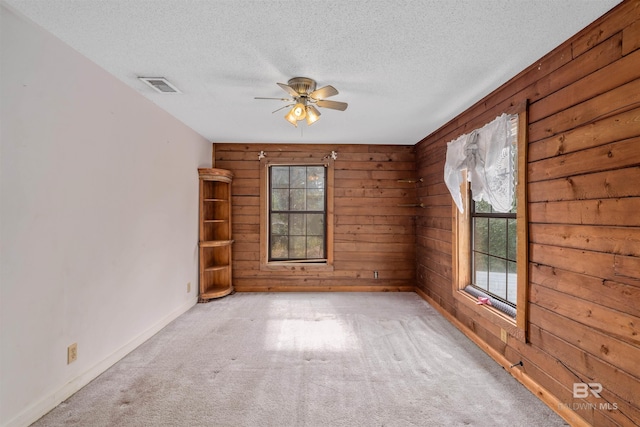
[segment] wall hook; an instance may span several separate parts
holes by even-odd
[[[521,361],[518,362],[510,366],[510,369],[516,366],[523,366],[523,362]]]
[[[258,160],[261,160],[265,158],[267,154],[265,151],[260,151],[258,155]]]
[[[331,159],[336,160],[338,155],[337,151],[331,151],[331,153],[323,157],[323,160],[326,160]]]

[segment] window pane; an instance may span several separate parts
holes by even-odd
[[[517,303],[517,264],[514,262],[508,262],[508,277],[507,275],[508,285],[507,300],[515,304]]]
[[[306,188],[306,167],[302,166],[291,166],[291,180],[290,187],[293,188],[302,189]]]
[[[517,247],[517,224],[515,219],[508,219],[508,226],[507,259],[516,261]]]
[[[480,288],[487,289],[488,281],[488,256],[486,255],[475,252],[473,253],[474,259],[473,258],[474,266],[474,284]]]
[[[307,214],[307,235],[320,236],[324,236],[324,214]]]
[[[306,192],[305,189],[290,189],[290,208],[288,209],[295,211],[299,211],[306,210],[305,195]]]
[[[506,300],[506,268],[506,260],[501,259],[493,257],[489,257],[489,286],[488,291]]]
[[[486,253],[488,252],[488,241],[489,237],[488,226],[489,223],[488,218],[474,218],[474,245],[473,250]]]
[[[288,236],[272,236],[271,243],[271,258],[285,259],[289,257],[288,246]]]
[[[324,211],[324,189],[307,189],[307,205],[306,209],[310,211]]]
[[[475,204],[475,212],[480,213],[490,213],[492,212],[492,208],[490,204],[488,202],[484,201],[480,201],[478,202],[474,202]]]
[[[289,166],[272,166],[271,169],[271,188],[289,188]]]
[[[289,236],[289,258],[294,259],[302,259],[306,258],[306,236]]]
[[[290,214],[290,223],[289,234],[292,235],[305,236],[306,227],[305,214]]]
[[[277,214],[275,213],[271,215],[271,220],[270,229],[272,235],[288,235],[289,225],[289,214]]]
[[[289,209],[289,189],[272,189],[271,205],[271,209],[276,211],[287,210]]]
[[[313,258],[320,259],[325,257],[324,252],[324,241],[323,237],[319,236],[308,236],[307,239],[307,258]]]
[[[307,188],[324,188],[324,184],[325,168],[322,166],[313,166],[307,168]]]
[[[506,252],[507,238],[506,234],[507,226],[506,219],[502,218],[489,218],[489,254],[500,257],[506,257]]]

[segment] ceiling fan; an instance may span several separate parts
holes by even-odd
[[[273,99],[290,102],[287,105],[274,111],[274,113],[288,107],[292,107],[284,117],[289,122],[297,128],[297,122],[306,119],[308,125],[315,123],[319,118],[321,114],[314,106],[343,111],[349,106],[344,102],[334,101],[323,99],[339,94],[338,90],[329,84],[317,90],[315,80],[305,77],[294,77],[286,83],[277,83],[281,88],[291,96],[291,98],[275,98],[255,97],[255,99]]]

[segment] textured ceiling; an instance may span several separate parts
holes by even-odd
[[[620,0],[365,0],[339,1],[157,0],[3,0],[13,11],[28,17],[213,142],[273,142],[415,144],[615,6]],[[330,83],[341,92],[330,99],[350,103],[346,112],[321,109],[321,119],[311,127],[303,123],[296,129],[284,120],[285,109],[271,114],[286,103],[272,100],[254,100],[254,96],[286,97],[286,93],[275,84],[296,76],[312,77],[320,87]],[[166,77],[183,92],[179,95],[160,95],[138,80],[137,76]]]

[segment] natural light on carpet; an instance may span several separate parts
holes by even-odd
[[[302,351],[315,350],[339,352],[358,348],[356,336],[348,330],[343,323],[338,320],[325,318],[316,320],[296,319],[281,319],[269,320],[267,324],[267,333],[265,347],[270,350]]]
[[[294,308],[285,302],[272,305],[271,310],[274,314],[274,318],[267,321],[265,341],[265,349],[283,351],[307,351],[311,350],[337,352],[352,350],[359,348],[358,338],[350,326],[340,319],[331,309],[321,302],[315,300],[311,307],[303,308],[299,307]]]

